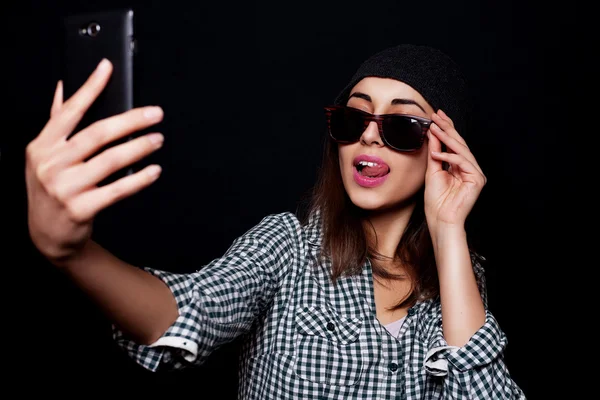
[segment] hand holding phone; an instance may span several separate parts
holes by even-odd
[[[28,202],[28,223],[30,236],[34,244],[44,256],[57,265],[77,256],[90,240],[93,219],[100,211],[152,184],[161,173],[159,165],[150,165],[139,171],[103,186],[98,184],[115,172],[135,163],[162,147],[163,137],[158,133],[147,134],[104,150],[109,144],[156,124],[163,119],[163,111],[158,107],[147,107],[135,108],[94,122],[79,131],[75,129],[106,87],[114,69],[111,61],[103,60],[81,87],[63,103],[63,88],[61,82],[57,85],[51,110],[51,117],[37,137],[28,144],[26,151],[26,183]]]

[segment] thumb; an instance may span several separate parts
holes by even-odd
[[[428,130],[427,134],[428,138],[427,173],[432,174],[443,170],[443,163],[441,160],[437,160],[432,157],[432,152],[441,152],[442,148],[440,140],[433,134]]]
[[[62,80],[59,80],[57,84],[51,108],[50,116],[52,117],[56,115],[58,113],[62,106],[63,102],[63,85]]]

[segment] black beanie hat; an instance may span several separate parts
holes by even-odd
[[[453,121],[458,132],[462,135],[466,129],[468,114],[471,107],[466,81],[458,66],[448,55],[437,49],[428,46],[405,44],[395,46],[385,49],[375,54],[362,63],[348,84],[337,97],[335,101],[335,105],[345,105],[352,89],[362,78],[370,77],[390,78],[404,82],[420,93],[435,111],[442,109]]]

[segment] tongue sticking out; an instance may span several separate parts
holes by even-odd
[[[374,178],[383,176],[389,173],[389,167],[386,165],[378,165],[376,166],[366,166],[360,171],[361,175]]]

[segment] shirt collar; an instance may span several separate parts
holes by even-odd
[[[320,210],[315,210],[310,214],[307,222],[305,227],[306,239],[309,244],[313,246],[320,247],[322,243],[322,237],[323,233],[322,224],[322,215]]]

